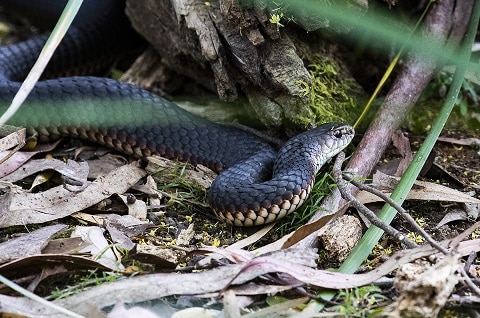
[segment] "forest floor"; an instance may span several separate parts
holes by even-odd
[[[27,223],[25,215],[21,216],[23,225],[5,227],[0,230],[0,249],[14,251],[3,255],[0,273],[43,296],[52,299],[82,292],[85,287],[111,280],[104,274],[114,269],[120,276],[170,271],[189,272],[197,268],[217,267],[214,263],[200,265],[204,256],[195,255],[213,252],[212,248],[230,248],[244,239],[255,239],[253,243],[246,246],[244,250],[251,251],[276,241],[300,226],[301,218],[307,219],[304,211],[287,218],[276,225],[266,235],[257,233],[262,228],[244,228],[232,227],[218,221],[205,204],[206,188],[192,186],[191,181],[184,179],[185,171],[182,164],[170,163],[176,173],[168,173],[168,181],[156,179],[159,191],[153,190],[155,195],[141,187],[128,191],[124,199],[118,196],[109,197],[79,211],[72,207],[70,216],[54,218],[49,222],[36,225]],[[478,197],[480,177],[480,164],[479,155],[480,135],[459,133],[452,130],[446,132],[435,146],[430,167],[421,179]],[[478,217],[479,206],[471,203],[468,209],[464,204],[449,202],[447,190],[444,198],[438,196],[429,200],[416,200],[408,201],[403,205],[422,228],[438,241],[455,238],[473,224]],[[128,158],[105,151],[94,145],[77,147],[75,154],[88,162],[92,170],[116,169],[128,162]],[[390,281],[377,290],[361,290],[356,308],[358,312],[373,312],[377,306],[383,307],[391,303],[397,293],[392,287],[392,271],[388,276]],[[385,235],[362,268],[363,272],[379,266],[393,253],[404,248],[402,244]],[[61,173],[46,175],[47,182],[28,190],[39,179],[28,176],[16,182],[27,192],[41,194],[58,187],[55,176]],[[31,250],[18,252],[24,242],[18,240],[45,228],[60,224],[68,225],[67,229],[30,239]],[[80,250],[79,245],[86,247],[92,245],[103,246],[100,251],[114,247],[115,265],[102,263],[92,249]],[[417,243],[424,244],[424,240],[403,219],[397,218],[391,224]],[[320,269],[334,268],[342,264],[340,260],[325,256],[320,245],[315,268]],[[142,205],[148,219],[132,223],[138,216],[133,217],[132,200]],[[92,261],[87,265],[79,265],[69,268],[65,264],[75,261],[78,256]],[[89,241],[85,237],[93,237],[93,229],[106,232],[107,241],[97,238]],[[72,154],[72,150],[66,151],[52,150],[53,156],[62,160]],[[399,156],[393,146],[386,154],[383,165]],[[411,145],[414,150],[423,142],[421,137],[409,136]],[[480,273],[480,263],[474,260],[470,264],[470,273]],[[318,191],[324,191],[333,185],[331,178],[325,178],[331,185],[318,185]],[[255,308],[262,307],[259,297],[249,304]],[[39,271],[39,265],[48,267],[52,265],[51,272]],[[368,206],[375,211],[383,205],[378,202]],[[47,259],[36,259],[37,253],[50,253],[44,255]],[[296,293],[292,291],[282,293],[287,299]],[[86,234],[73,234],[82,228],[88,229]],[[374,293],[376,302],[370,303],[367,299]],[[470,237],[476,239],[480,234],[478,229]],[[343,302],[339,297],[332,308]],[[445,308],[454,308],[453,302],[449,302]],[[346,213],[357,216],[356,211],[350,210]],[[460,286],[456,292],[461,298],[462,290]],[[10,294],[6,288],[2,286],[2,293]],[[59,265],[66,266],[66,270],[59,270]],[[199,167],[190,170],[197,174]],[[211,178],[207,171],[205,179]],[[306,202],[307,207],[315,202]]]

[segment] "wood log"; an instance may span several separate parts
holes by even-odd
[[[170,69],[181,75],[194,80],[208,90],[215,92],[222,100],[235,100],[241,95],[245,95],[254,110],[253,117],[259,118],[262,123],[269,127],[279,127],[289,125],[297,129],[305,129],[327,121],[343,121],[352,122],[356,112],[346,108],[354,104],[355,97],[362,94],[359,85],[352,79],[343,63],[329,49],[329,44],[323,40],[314,32],[306,32],[325,25],[325,21],[313,18],[307,14],[291,25],[284,25],[273,18],[275,11],[267,6],[265,1],[224,0],[212,2],[196,0],[177,0],[167,1],[145,0],[127,0],[126,11],[134,27],[152,46],[158,54],[157,67]],[[317,54],[322,56],[321,63],[332,63],[324,67],[338,71],[333,78],[320,78],[328,89],[334,88],[341,91],[332,93],[331,91],[315,92],[311,90],[314,80],[312,70],[307,68]],[[330,85],[327,81],[345,81]],[[320,95],[320,99],[312,99],[312,94]]]

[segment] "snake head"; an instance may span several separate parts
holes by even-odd
[[[354,137],[354,128],[348,124],[336,123],[326,123],[305,133],[312,133],[312,138],[316,139],[316,141],[312,143],[314,151],[316,152],[315,157],[314,170],[317,172],[326,162],[347,147]]]
[[[291,171],[296,169],[311,172],[314,176],[322,166],[330,159],[341,151],[352,141],[354,134],[354,130],[352,126],[346,124],[336,123],[327,123],[302,133],[288,140],[279,151],[274,167],[274,173],[282,171]]]

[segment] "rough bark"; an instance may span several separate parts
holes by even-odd
[[[311,102],[302,85],[311,85],[312,78],[304,63],[304,59],[308,59],[307,53],[317,50],[319,46],[314,34],[307,36],[306,30],[322,27],[322,22],[314,19],[308,19],[308,13],[304,21],[295,21],[306,29],[302,31],[306,40],[301,42],[291,28],[283,27],[270,21],[266,1],[250,1],[226,0],[207,2],[199,0],[174,0],[168,1],[146,0],[127,0],[127,13],[135,29],[145,37],[159,55],[161,64],[200,83],[208,89],[217,92],[219,97],[226,100],[236,99],[240,94],[245,94],[261,122],[271,127],[277,127],[287,124],[292,124],[297,128],[313,127],[318,120],[311,108]],[[346,120],[332,108],[323,121]],[[355,95],[361,90],[352,83],[353,87],[345,87],[345,96]],[[340,77],[347,77],[346,67],[339,65]],[[248,6],[240,6],[244,2],[249,2]],[[352,114],[351,110],[342,115]],[[352,104],[350,99],[344,103]],[[338,118],[331,118],[333,113]],[[318,47],[311,48],[312,43]],[[361,7],[365,4],[359,1]]]

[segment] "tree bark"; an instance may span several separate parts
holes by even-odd
[[[341,117],[336,109],[330,109],[330,116],[325,116],[320,120],[312,110],[310,96],[305,91],[305,86],[312,85],[312,77],[304,62],[312,52],[318,52],[324,42],[320,41],[314,33],[309,34],[304,30],[284,27],[270,21],[265,1],[252,1],[224,0],[208,2],[197,0],[173,0],[169,1],[147,0],[127,0],[127,13],[134,27],[153,47],[158,54],[162,65],[194,80],[210,90],[216,92],[221,99],[232,100],[245,93],[259,120],[268,127],[291,125],[298,129],[303,129],[315,126],[317,121],[353,121],[344,117],[352,114],[352,110],[346,111]],[[356,83],[349,87],[345,87],[345,96],[357,96],[361,90]],[[317,28],[321,26],[315,20],[298,22],[305,28]],[[339,60],[339,78],[350,76]],[[326,106],[333,108],[332,103],[325,102]],[[345,104],[351,104],[351,100],[346,100]],[[240,6],[247,1],[249,5]],[[349,85],[336,85],[340,87]]]

